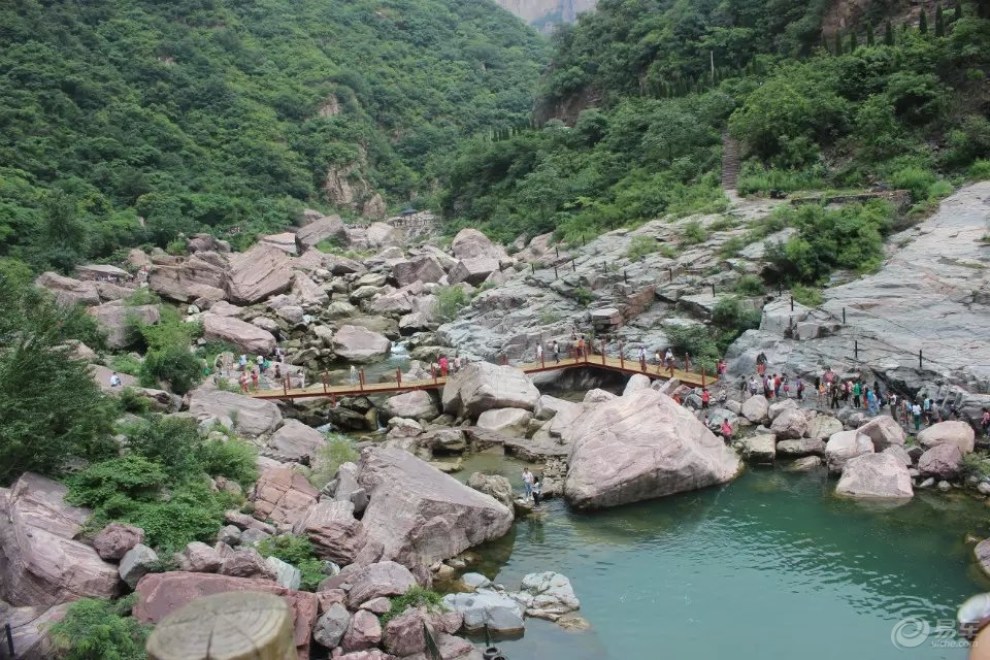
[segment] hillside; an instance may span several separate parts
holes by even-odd
[[[378,218],[431,190],[437,158],[464,137],[527,122],[546,47],[542,38],[491,4],[433,0],[302,3],[283,0],[187,0],[172,2],[104,0],[82,3],[18,0],[0,5],[0,84],[4,89],[0,107],[0,256],[15,256],[36,266],[67,268],[81,259],[105,258],[121,247],[145,243],[164,246],[179,233],[209,230],[241,242],[292,223],[304,204]]]
[[[959,5],[911,4],[905,1],[801,2],[794,0],[744,0],[700,3],[683,0],[607,0],[555,36],[551,68],[545,78],[536,117],[541,129],[468,142],[448,167],[448,188],[441,205],[452,226],[481,225],[503,240],[551,231],[573,242],[608,229],[664,216],[719,211],[727,202],[721,186],[722,144],[727,135],[741,151],[740,194],[762,194],[829,189],[861,189],[879,185],[910,189],[915,214],[922,214],[963,179],[990,175],[990,85],[986,84],[990,67],[990,6],[984,1]]]

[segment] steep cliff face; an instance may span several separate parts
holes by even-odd
[[[556,24],[574,22],[579,14],[595,8],[597,0],[496,0],[497,4],[543,32],[550,32]]]

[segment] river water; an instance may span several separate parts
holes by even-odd
[[[900,508],[879,508],[832,497],[834,485],[823,473],[791,474],[779,470],[749,470],[729,485],[593,514],[574,514],[559,500],[548,502],[539,516],[520,521],[506,538],[479,549],[483,559],[477,569],[510,589],[517,589],[523,574],[553,569],[569,576],[592,628],[578,633],[530,618],[522,639],[498,642],[510,660],[737,659],[802,658],[802,660],[964,659],[966,650],[948,647],[936,634],[910,650],[895,647],[890,633],[900,619],[918,615],[936,628],[940,622],[954,619],[956,609],[967,597],[990,587],[971,559],[965,535],[990,536],[986,507],[967,497],[922,493]],[[475,470],[505,474],[519,487],[521,463],[491,455],[468,457],[463,479]],[[950,645],[958,643],[954,633],[944,637]]]

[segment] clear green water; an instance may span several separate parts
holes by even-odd
[[[523,639],[498,643],[511,660],[634,658],[755,659],[799,657],[805,660],[843,659],[966,658],[966,650],[939,648],[930,643],[906,651],[891,644],[891,626],[906,616],[917,615],[931,622],[954,618],[956,609],[966,597],[990,587],[973,563],[965,535],[990,536],[986,507],[970,498],[923,494],[898,509],[880,509],[832,497],[833,484],[822,474],[794,474],[750,470],[729,486],[686,494],[591,515],[570,513],[561,501],[549,502],[542,517],[520,521],[508,537],[483,548],[481,572],[514,589],[525,573],[556,570],[570,577],[592,629],[572,633],[545,622],[529,619]],[[482,456],[470,458],[464,478],[474,469],[490,469],[505,460]],[[521,464],[509,462],[497,469],[517,482]]]

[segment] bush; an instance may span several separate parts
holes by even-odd
[[[753,297],[758,296],[762,296],[765,292],[765,287],[763,281],[758,275],[746,274],[741,277],[735,284],[734,291],[740,295]]]
[[[142,362],[143,361],[131,354],[119,354],[111,357],[109,363],[110,368],[117,372],[134,376],[139,376],[141,371]]]
[[[161,298],[150,289],[146,287],[136,289],[130,296],[125,299],[125,305],[131,306],[152,305],[161,303]]]
[[[961,468],[963,478],[974,477],[981,481],[990,479],[990,456],[984,453],[973,452],[963,456]]]
[[[153,388],[160,387],[160,383],[165,383],[174,393],[182,395],[190,391],[201,382],[204,368],[202,362],[192,353],[187,345],[174,345],[159,349],[149,350],[141,366],[140,379],[143,386]]]
[[[97,508],[117,497],[138,501],[152,501],[158,497],[168,480],[166,472],[160,465],[138,455],[123,456],[92,465],[68,480],[69,491],[66,500],[75,505]]]
[[[990,179],[990,160],[977,160],[970,167],[968,173],[969,178],[978,181],[986,180]]]
[[[142,660],[146,659],[145,644],[151,628],[128,616],[130,601],[126,599],[117,603],[94,599],[81,599],[71,604],[64,618],[51,627],[52,640],[57,651],[57,657],[67,660]]]
[[[791,294],[796,302],[807,307],[817,307],[822,304],[823,298],[821,290],[816,288],[800,285],[796,285],[791,289]]]
[[[225,442],[217,441],[205,441],[200,444],[197,455],[203,470],[212,477],[221,476],[239,483],[243,487],[247,488],[258,479],[257,458],[257,450],[250,444],[241,440],[232,438]]]
[[[571,293],[571,297],[580,305],[587,307],[593,303],[595,298],[594,294],[586,288],[582,287],[576,287]]]
[[[0,485],[6,485],[28,470],[48,475],[58,475],[72,459],[95,460],[114,454],[117,449],[111,439],[111,422],[114,417],[115,405],[111,399],[102,394],[83,362],[71,358],[64,342],[70,339],[83,339],[76,332],[86,333],[89,326],[80,316],[82,312],[57,306],[49,296],[34,288],[21,288],[0,278],[0,383]]]
[[[410,588],[405,594],[391,598],[389,611],[382,615],[381,620],[383,627],[393,618],[400,615],[409,609],[423,606],[432,611],[443,609],[442,594],[416,585]]]
[[[150,419],[124,427],[122,431],[127,437],[127,446],[131,452],[154,462],[162,467],[172,479],[178,480],[201,471],[197,454],[201,441],[196,422],[192,419],[180,417],[157,415]]]
[[[144,415],[148,413],[151,407],[151,403],[148,398],[139,393],[134,387],[125,387],[120,393],[117,400],[122,411],[138,415]]]
[[[633,261],[637,261],[648,255],[656,252],[658,245],[656,240],[647,236],[634,236],[631,240],[626,255],[629,260]]]
[[[326,446],[322,447],[319,451],[309,476],[310,481],[316,488],[321,488],[334,478],[340,466],[347,462],[355,462],[360,458],[350,439],[345,436],[328,433]]]
[[[448,286],[437,289],[438,309],[438,314],[441,319],[446,322],[454,321],[459,311],[469,303],[469,297],[461,286]]]
[[[299,569],[301,574],[300,588],[307,591],[315,591],[321,581],[326,578],[324,563],[315,556],[315,551],[312,544],[307,538],[289,534],[285,534],[265,539],[258,544],[258,551],[263,557],[273,556]]]
[[[913,202],[919,202],[928,199],[930,187],[936,182],[935,174],[929,170],[916,166],[908,166],[895,171],[890,178],[890,184],[895,188],[909,191]]]
[[[734,332],[738,335],[747,330],[759,327],[761,319],[761,313],[757,310],[753,309],[742,303],[735,297],[724,297],[714,306],[712,314],[712,323],[717,327],[723,330]]]
[[[708,237],[707,231],[698,221],[690,221],[683,226],[680,235],[680,241],[682,245],[688,246],[698,244],[704,242]]]

